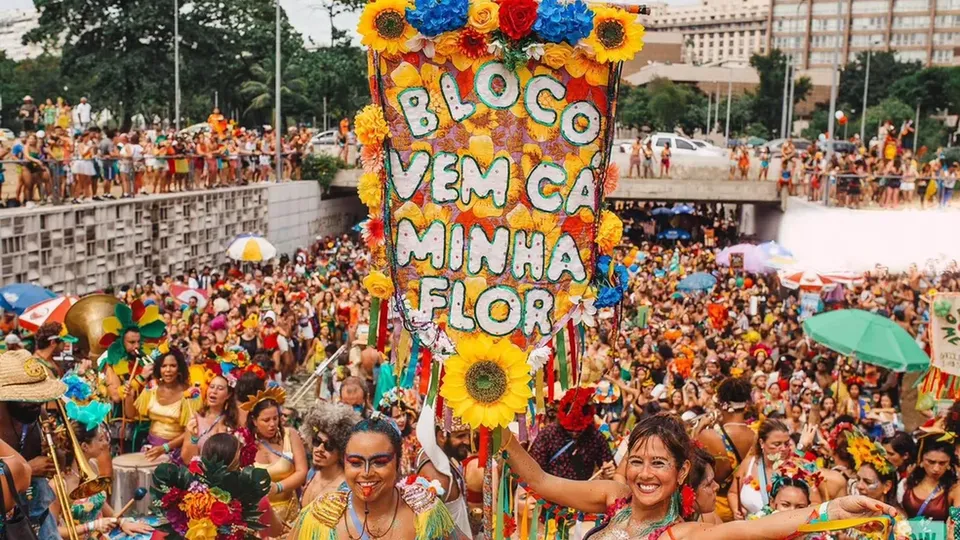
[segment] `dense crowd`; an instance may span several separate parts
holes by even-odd
[[[500,487],[501,514],[492,522],[483,520],[485,463],[479,459],[477,434],[456,419],[437,417],[435,428],[425,432],[416,426],[422,404],[417,391],[383,383],[400,343],[390,342],[382,354],[372,338],[371,297],[363,283],[371,261],[367,249],[347,236],[330,238],[259,268],[224,265],[105,291],[122,299],[115,337],[99,360],[79,343],[67,349],[62,325],[50,322],[31,334],[9,313],[0,322],[7,350],[0,358],[0,455],[22,491],[31,485],[28,506],[43,539],[68,538],[63,509],[49,506],[51,463],[41,449],[38,404],[65,393],[51,385],[62,378],[72,401],[82,384],[113,413],[98,416],[70,414],[84,456],[105,477],[116,455],[142,451],[148,460],[188,464],[217,462],[233,471],[252,466],[269,474],[257,505],[262,538],[471,538],[490,522],[504,538],[580,538],[597,524],[591,539],[784,538],[802,525],[877,514],[946,523],[951,539],[959,517],[960,404],[923,407],[921,425],[911,424],[903,375],[839,355],[804,337],[799,297],[769,275],[735,272],[716,264],[716,248],[739,239],[723,212],[714,213],[708,243],[637,241],[618,248],[617,260],[629,268],[630,280],[622,307],[587,311],[578,387],[554,393],[536,434],[516,426],[500,443],[510,473]],[[925,346],[930,291],[960,291],[960,271],[937,274],[914,268],[899,276],[878,270],[858,285],[823,298],[823,310],[854,307],[889,317]],[[131,536],[149,531],[147,520],[115,517],[115,509],[93,496],[73,501],[72,518],[85,535],[120,529]],[[234,538],[197,532],[208,523],[189,507],[181,524],[176,491],[157,506],[171,530],[189,538]],[[719,282],[710,292],[678,293],[677,281],[698,270],[714,274]],[[151,358],[152,367],[138,370],[144,345],[161,336],[169,345]],[[295,405],[288,395],[329,359],[332,365],[310,382],[308,396]],[[66,476],[68,489],[78,484],[73,463]],[[198,292],[184,299],[182,288]]]
[[[21,110],[23,130],[12,140],[0,130],[0,189],[6,181],[16,186],[13,194],[0,202],[0,206],[9,207],[70,202],[77,204],[81,202],[242,185],[259,182],[276,181],[277,138],[269,124],[257,129],[247,129],[229,121],[215,108],[201,128],[177,131],[157,123],[145,128],[118,129],[102,128],[90,120],[90,107],[84,99],[71,113],[68,105],[49,103],[36,108],[30,99]],[[282,179],[300,179],[304,158],[316,150],[312,143],[313,129],[291,126],[281,138]],[[357,157],[356,146],[348,121],[343,121],[334,141],[339,157],[346,162]]]

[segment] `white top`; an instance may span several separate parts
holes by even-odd
[[[740,492],[740,505],[745,509],[747,514],[754,514],[762,510],[765,505],[763,496],[759,489],[754,489],[750,483],[745,482],[741,487]],[[757,458],[753,457],[750,461],[748,467],[748,471],[752,471]]]

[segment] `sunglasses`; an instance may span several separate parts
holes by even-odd
[[[317,437],[315,437],[313,441],[316,448],[321,448],[325,451],[332,451],[333,448],[329,440],[327,440]]]

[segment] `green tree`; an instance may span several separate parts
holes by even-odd
[[[779,130],[782,116],[783,98],[783,84],[787,64],[786,58],[779,49],[774,49],[766,55],[754,54],[750,60],[751,66],[755,68],[758,73],[760,81],[757,89],[753,92],[752,117],[755,121],[765,125],[771,132]],[[808,77],[801,77],[794,83],[794,104],[804,100],[813,87]]]
[[[352,117],[359,109],[370,102],[369,86],[367,76],[367,56],[361,49],[347,45],[336,45],[308,52],[304,55],[301,64],[301,76],[307,84],[305,95],[312,107],[311,115],[317,117],[319,126],[323,127],[324,97],[327,103],[326,111],[330,125],[334,125],[339,119]]]
[[[624,84],[620,87],[617,112],[618,120],[620,124],[630,128],[639,129],[646,125],[649,126],[651,119],[648,111],[649,99],[648,91],[646,86],[633,86]]]
[[[648,113],[657,129],[666,130],[671,130],[676,127],[684,116],[687,107],[696,100],[696,91],[685,85],[679,85],[666,78],[656,78],[647,85],[648,101]]]
[[[240,92],[249,100],[247,108],[243,111],[243,115],[267,123],[272,119],[275,111],[275,75],[274,62],[268,59],[263,66],[254,66],[251,70],[252,79],[241,83]],[[288,64],[282,68],[280,92],[281,96],[281,106],[286,110],[301,107],[308,102],[304,94],[307,86],[305,80],[299,77],[299,65]]]
[[[870,60],[870,81],[867,104],[868,107],[878,104],[889,96],[897,94],[891,92],[891,83],[919,71],[922,66],[919,61],[911,62],[900,61],[893,51],[874,51]],[[838,101],[841,105],[841,109],[852,109],[860,110],[862,106],[864,85],[866,81],[866,65],[868,52],[860,52],[854,61],[848,62],[841,72],[838,91]]]
[[[932,67],[923,69],[897,80],[891,85],[890,94],[908,104],[913,105],[919,104],[922,115],[932,114],[938,110],[956,111],[960,106],[960,68]]]

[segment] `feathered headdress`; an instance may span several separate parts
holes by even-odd
[[[821,473],[816,469],[816,464],[809,462],[791,458],[786,460],[777,462],[774,466],[774,472],[771,485],[773,490],[777,491],[787,478],[797,481],[801,481],[807,484],[812,490],[816,490],[823,480]]]
[[[249,412],[253,410],[258,403],[268,400],[272,400],[281,405],[285,404],[286,397],[286,393],[282,387],[275,386],[264,390],[258,391],[256,395],[252,396],[244,403],[239,407],[243,410]]]
[[[127,354],[122,337],[128,330],[135,329],[139,331],[141,338],[141,342],[156,343],[165,335],[166,325],[160,316],[158,307],[154,304],[145,307],[142,301],[138,300],[131,305],[120,303],[115,306],[114,315],[103,320],[104,335],[100,338],[100,346],[107,348],[105,363],[113,366],[127,358]]]

